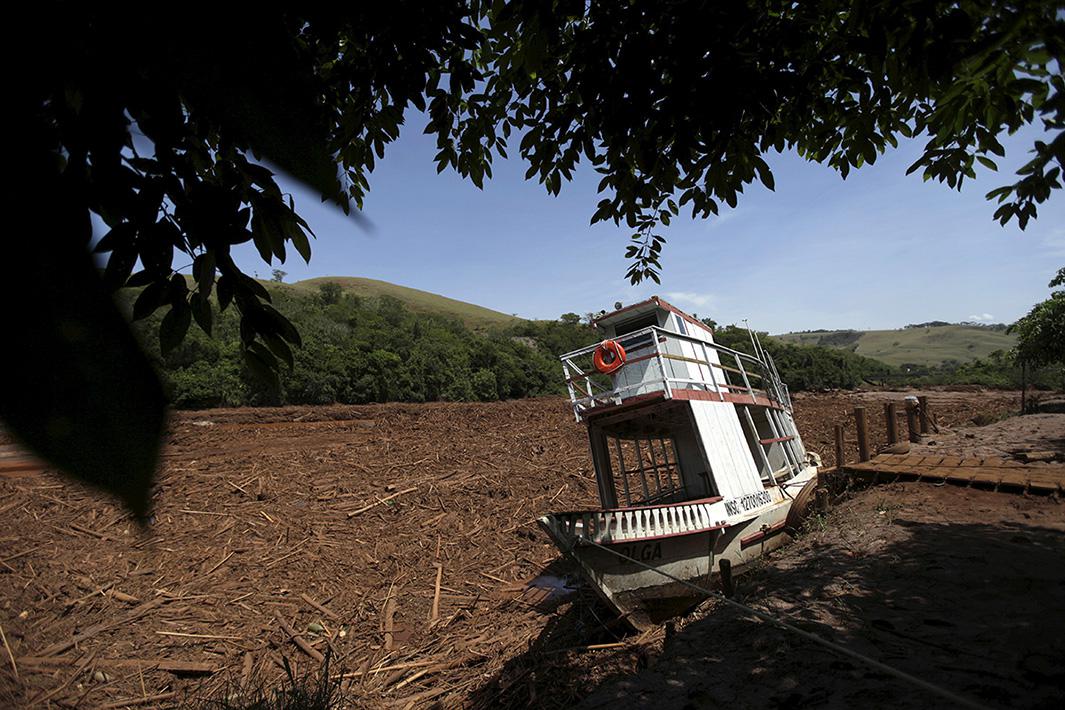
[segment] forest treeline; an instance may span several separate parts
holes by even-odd
[[[239,318],[233,309],[214,313],[212,337],[192,328],[183,342],[164,356],[158,345],[159,316],[134,322],[134,330],[161,373],[172,405],[180,408],[345,403],[453,401],[487,401],[566,393],[558,355],[595,342],[598,334],[576,314],[566,314],[555,321],[524,321],[487,331],[472,329],[456,318],[409,310],[402,301],[389,297],[361,297],[346,293],[337,284],[325,283],[317,292],[286,287],[271,288],[274,306],[291,320],[302,336],[303,346],[293,349],[293,367],[283,366],[277,382],[264,381],[246,368],[240,352]],[[970,382],[995,386],[1017,386],[1007,357],[909,373],[845,350],[777,341],[763,336],[762,341],[792,391],[832,388],[853,388],[863,383],[924,384]],[[725,346],[750,350],[747,330],[727,325],[715,329],[716,340]],[[129,314],[136,294],[129,291],[119,299]]]

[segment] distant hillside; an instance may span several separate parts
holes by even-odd
[[[1016,337],[1006,334],[1003,330],[977,326],[949,324],[891,330],[860,331],[848,330],[789,333],[773,336],[787,342],[840,348],[896,366],[908,363],[929,366],[934,366],[948,360],[967,362],[977,358],[984,358],[996,350],[1008,350],[1014,346]]]
[[[410,311],[417,313],[438,314],[457,318],[470,328],[513,325],[522,319],[483,307],[420,290],[373,279],[354,277],[318,277],[297,282],[291,285],[299,290],[317,291],[320,284],[328,282],[338,283],[346,292],[363,297],[390,296],[403,302]]]

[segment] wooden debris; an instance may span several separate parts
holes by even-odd
[[[500,677],[507,694],[499,704],[521,706],[526,684],[537,687],[542,701],[560,656],[522,656],[550,625],[552,648],[582,648],[582,628],[601,628],[588,612],[596,602],[581,590],[573,596],[571,612],[552,616],[494,592],[534,577],[559,558],[535,526],[537,514],[596,504],[597,493],[584,432],[563,400],[545,399],[483,404],[403,404],[218,410],[215,428],[187,425],[204,415],[174,411],[152,521],[142,532],[108,499],[52,476],[0,476],[0,588],[12,605],[2,624],[15,658],[26,703],[73,705],[81,692],[73,688],[99,667],[113,677],[109,685],[87,683],[92,692],[78,707],[141,701],[143,707],[173,704],[185,697],[220,697],[228,679],[278,686],[285,676],[282,658],[265,643],[272,639],[309,669],[315,662],[272,617],[274,610],[317,651],[334,648],[355,706],[379,707],[388,704],[460,706]],[[854,399],[820,394],[799,406],[800,427],[809,448],[832,455],[834,423],[843,423]],[[976,414],[1015,408],[1012,396],[991,392],[933,405],[943,427],[966,423]],[[598,664],[627,650],[570,653],[566,662]],[[869,418],[871,448],[884,441],[882,416]],[[0,674],[15,682],[6,652],[0,649]],[[319,641],[305,630],[316,620],[329,626]],[[376,494],[400,506],[404,514],[387,514]],[[544,452],[530,458],[528,446],[514,446],[515,434]],[[383,648],[387,598],[392,648]],[[477,695],[484,707],[492,705],[493,689]],[[470,648],[474,661],[451,664]],[[142,700],[177,691],[175,699]],[[372,430],[352,423],[373,418]],[[69,601],[84,600],[64,614]],[[648,643],[661,643],[659,630]],[[309,415],[293,423],[293,413]]]
[[[370,675],[374,675],[391,671],[422,667],[436,663],[437,659],[428,659],[430,660],[417,661],[406,663],[390,665],[371,669],[367,668],[359,671],[345,673],[340,676],[342,678],[355,678]]]
[[[162,597],[158,597],[140,605],[118,619],[98,624],[87,629],[65,641],[56,643],[47,647],[40,652],[40,656],[55,656],[103,632],[130,624],[168,601]]]
[[[104,704],[97,706],[99,710],[116,710],[127,707],[135,706],[150,705],[174,698],[178,694],[172,691],[148,696],[144,696],[137,698],[132,698]]]
[[[384,498],[376,500],[375,502],[353,511],[346,513],[349,519],[375,507],[378,505],[385,503],[402,495],[418,490],[418,487],[412,487],[398,492]]]
[[[441,592],[441,588],[443,568],[442,564],[438,563],[434,563],[436,570],[435,586],[430,618],[430,627],[438,621],[439,617],[439,607]]]
[[[156,630],[155,633],[160,635],[187,638],[214,640],[243,640],[242,636],[225,635],[205,634],[181,632],[165,631]]]
[[[282,629],[295,644],[305,653],[319,663],[324,662],[324,655],[315,649],[286,622],[279,612],[275,610],[274,615]]]
[[[7,640],[2,624],[0,624],[0,639],[7,654],[10,662],[15,679],[18,680],[19,676],[18,670],[14,655]]]
[[[394,625],[395,603],[395,597],[390,594],[385,602],[383,614],[384,616],[384,649],[390,652],[393,648],[394,640]]]
[[[254,663],[254,654],[251,652],[245,652],[243,656],[243,664],[241,676],[240,687],[244,689],[248,688],[251,680]]]
[[[341,620],[339,616],[334,612],[304,593],[301,593],[301,598],[312,607],[331,619],[337,621]]]
[[[203,662],[183,661],[165,658],[153,659],[124,659],[96,658],[93,665],[111,668],[130,669],[142,671],[149,670],[159,670],[181,675],[210,675],[216,673],[219,669],[216,664]],[[55,667],[59,668],[68,667],[74,663],[75,659],[65,656],[54,657],[21,657],[19,662],[28,667]]]

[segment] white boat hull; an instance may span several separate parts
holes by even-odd
[[[562,525],[556,516],[546,516],[539,521],[561,550],[577,563],[583,575],[608,605],[634,627],[641,629],[683,612],[706,596],[677,580],[712,589],[721,559],[729,560],[734,574],[741,572],[744,566],[788,540],[785,523],[795,497],[804,485],[816,478],[816,468],[810,467],[785,485],[788,491],[778,491],[770,504],[762,506],[741,521],[729,516],[705,529],[663,534],[635,534],[619,524],[596,530]],[[710,506],[712,520],[719,506],[733,501],[723,501]],[[624,511],[614,511],[615,517]]]

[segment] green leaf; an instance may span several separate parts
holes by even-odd
[[[213,326],[213,312],[209,297],[201,292],[197,292],[192,295],[190,299],[190,304],[193,316],[198,325],[206,334],[211,335]]]
[[[214,253],[211,250],[199,255],[194,259],[192,272],[199,291],[205,298],[211,294],[216,274],[216,262]]]
[[[265,344],[272,353],[287,364],[291,370],[294,366],[294,358],[291,350],[284,340],[274,334],[267,332],[262,332],[261,336]]]
[[[311,257],[311,247],[307,236],[301,228],[298,226],[288,232],[294,247],[307,264]]]
[[[132,313],[133,320],[140,320],[149,316],[162,305],[164,292],[168,285],[168,282],[155,281],[144,288],[138,296],[133,306]]]
[[[254,377],[275,388],[279,387],[279,379],[276,369],[277,363],[274,357],[262,344],[255,342],[243,350],[242,354],[245,364]]]
[[[293,177],[313,188],[322,196],[339,203],[347,203],[340,195],[336,161],[329,148],[331,139],[328,116],[319,103],[316,93],[321,85],[312,65],[300,59],[283,13],[224,13],[213,18],[211,32],[192,32],[180,47],[181,56],[175,57],[174,66],[180,73],[178,78],[193,109],[206,115]]]
[[[191,322],[191,309],[186,301],[182,300],[174,303],[162,320],[159,333],[161,352],[165,355],[171,352],[184,339]]]
[[[220,311],[225,311],[232,301],[234,296],[232,285],[232,279],[224,275],[219,277],[217,284],[217,295]]]

